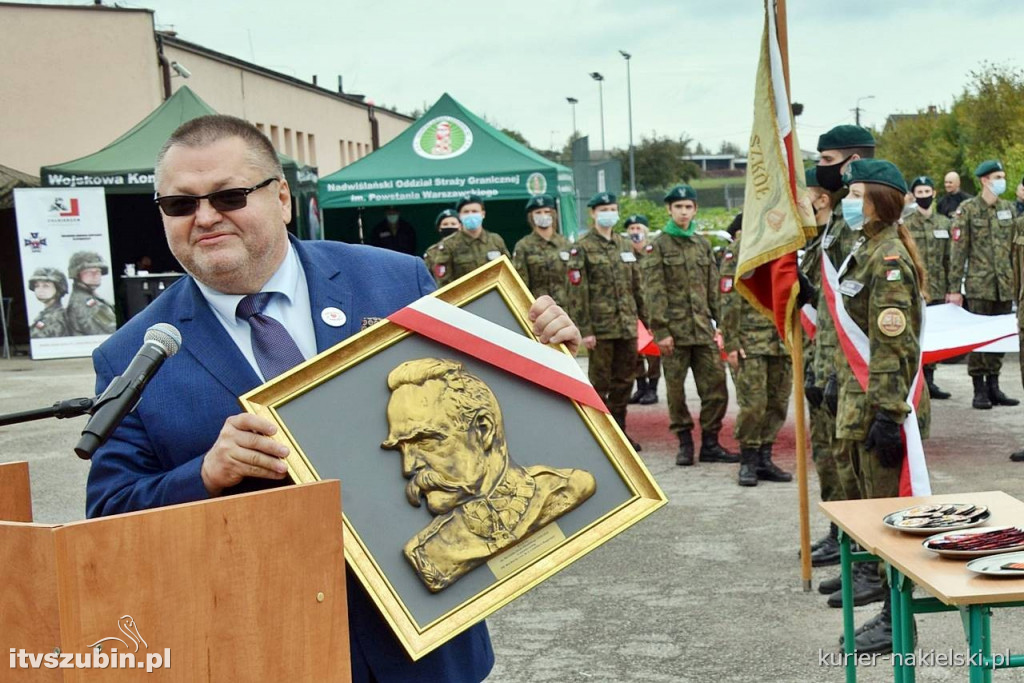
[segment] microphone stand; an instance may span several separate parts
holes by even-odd
[[[98,398],[75,398],[56,402],[50,407],[0,415],[0,427],[25,422],[49,418],[66,419],[90,413],[97,399]]]

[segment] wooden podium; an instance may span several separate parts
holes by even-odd
[[[350,681],[348,625],[339,481],[325,481],[61,525],[32,524],[27,463],[0,464],[0,520],[0,542],[0,632],[3,642],[1,680],[92,681],[126,680],[201,681]],[[27,653],[95,653],[94,643],[102,640],[100,651],[109,655],[131,652],[142,667],[160,657],[162,667],[147,673],[145,668],[31,668],[12,666],[10,648]]]

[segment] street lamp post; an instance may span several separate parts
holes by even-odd
[[[576,104],[578,103],[578,99],[574,97],[566,97],[567,102],[571,105],[572,113],[572,132],[570,138],[571,142],[575,142],[577,129],[576,124]]]
[[[604,155],[605,147],[605,134],[603,108],[603,75],[598,72],[593,72],[588,75],[598,82],[599,88],[600,115],[601,127],[601,144],[602,156]]]
[[[875,98],[874,94],[867,96],[863,96],[856,99],[856,105],[854,110],[855,114],[855,122],[857,126],[860,126],[860,117],[861,109],[859,105],[861,101]]]
[[[636,186],[632,120],[631,87],[631,81],[630,64],[631,54],[619,49],[619,52],[626,61],[627,69],[627,93],[628,109],[629,131],[629,159],[630,181],[630,194],[631,198],[636,198],[637,194]]]

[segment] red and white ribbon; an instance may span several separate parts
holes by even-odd
[[[581,403],[607,413],[608,410],[575,359],[516,332],[432,296],[426,296],[389,316],[389,320],[407,329]]]
[[[824,249],[822,253],[822,283],[827,304],[835,325],[840,345],[862,390],[867,394],[869,381],[870,344],[868,336],[855,323],[845,308],[841,294],[837,294],[839,287],[839,275]],[[916,411],[923,390],[921,357],[919,352],[919,363],[907,399],[910,411],[901,428],[905,455],[900,476],[899,496],[924,496],[931,495],[930,481]],[[862,242],[862,237],[848,255],[841,268],[844,272],[853,254]]]

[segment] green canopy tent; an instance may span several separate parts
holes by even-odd
[[[460,195],[470,192],[480,195],[486,203],[485,228],[501,234],[510,248],[529,231],[523,212],[529,197],[547,192],[558,199],[562,232],[573,238],[578,221],[571,170],[539,155],[486,123],[446,93],[418,121],[388,144],[356,162],[319,180],[319,205],[324,211],[325,237],[348,242],[368,241],[371,227],[384,218],[386,206],[399,206],[402,217],[416,226],[418,250],[422,252],[438,239],[433,223],[439,210],[453,206]]]

